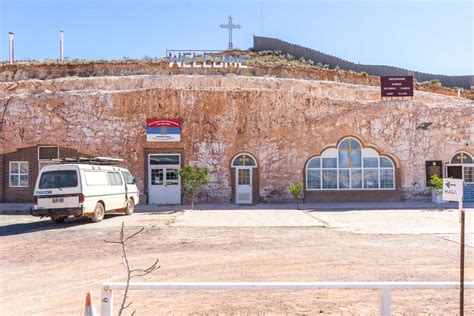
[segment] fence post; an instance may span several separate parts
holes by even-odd
[[[383,287],[381,291],[381,295],[380,306],[381,310],[380,311],[382,316],[390,316],[391,314],[391,295],[390,288],[386,287]]]
[[[111,288],[106,285],[102,285],[101,296],[101,316],[113,316],[113,293]]]

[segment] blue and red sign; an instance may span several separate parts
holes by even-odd
[[[181,121],[178,119],[169,120],[161,119],[147,119],[147,128],[146,132],[147,136],[147,142],[180,142],[181,126]]]

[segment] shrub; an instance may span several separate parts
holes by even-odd
[[[298,210],[299,208],[299,199],[303,190],[303,183],[301,182],[297,182],[299,183],[290,183],[287,188],[289,193],[291,194],[293,198],[297,205]]]
[[[194,205],[197,194],[200,189],[205,185],[210,184],[210,179],[208,175],[209,170],[205,167],[197,167],[187,166],[179,171],[183,184],[184,192],[191,195],[191,208],[194,209]]]
[[[429,80],[429,82],[432,86],[433,85],[441,86],[441,84],[439,80],[437,79],[431,79],[433,80]]]
[[[363,70],[360,74],[364,77],[368,77],[368,73],[364,71]]]
[[[430,182],[434,187],[438,195],[442,196],[443,188],[443,179],[437,175],[432,175],[430,179]]]

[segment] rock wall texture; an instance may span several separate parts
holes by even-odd
[[[230,161],[239,152],[250,152],[257,158],[259,166],[259,192],[262,201],[281,201],[290,199],[285,189],[288,183],[302,181],[305,162],[312,156],[346,136],[353,135],[384,153],[394,157],[401,172],[401,186],[406,199],[424,198],[429,191],[425,186],[425,160],[439,160],[448,161],[455,152],[462,149],[474,154],[474,102],[465,99],[417,91],[413,100],[380,100],[379,87],[325,81],[242,76],[168,75],[138,75],[118,77],[66,78],[50,80],[30,80],[0,83],[0,154],[40,144],[50,144],[74,149],[91,155],[108,156],[119,156],[125,159],[124,165],[136,175],[140,189],[144,189],[144,173],[145,149],[178,149],[184,152],[184,163],[211,167],[212,184],[202,196],[204,200],[226,202],[231,198]],[[180,118],[182,122],[182,141],[178,143],[146,143],[145,122],[147,118]],[[427,130],[416,128],[425,122],[433,122]]]

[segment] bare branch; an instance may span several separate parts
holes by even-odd
[[[121,242],[120,241],[116,241],[102,240],[107,243],[121,244]]]
[[[134,302],[129,302],[127,303],[130,280],[134,277],[143,276],[148,274],[161,267],[157,265],[159,260],[157,259],[152,265],[145,269],[130,269],[126,248],[126,242],[130,239],[138,235],[144,231],[144,227],[132,234],[125,238],[125,227],[124,222],[122,222],[119,239],[119,241],[112,241],[104,240],[104,242],[117,244],[121,245],[123,255],[121,264],[123,265],[127,273],[126,284],[123,297],[119,311],[117,315],[121,316],[123,311],[128,308]],[[133,311],[131,315],[135,315],[135,311]]]
[[[125,242],[139,234],[144,230],[144,228],[143,226],[140,230],[129,236],[123,240]]]

